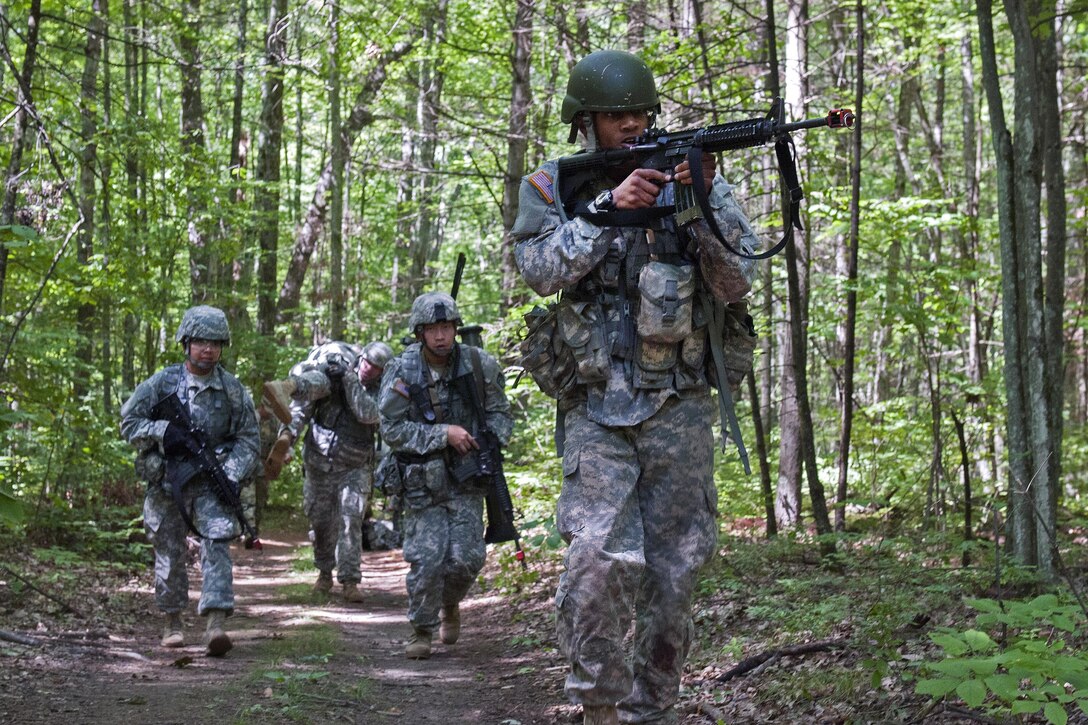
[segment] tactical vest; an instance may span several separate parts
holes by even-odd
[[[317,451],[325,458],[334,460],[338,467],[344,467],[371,463],[375,456],[375,437],[377,425],[361,424],[352,413],[343,399],[342,388],[337,387],[331,395],[318,401],[306,437],[307,449]]]

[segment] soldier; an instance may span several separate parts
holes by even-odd
[[[184,646],[182,613],[188,602],[186,515],[203,535],[201,542],[202,588],[197,613],[208,618],[204,640],[209,656],[223,656],[233,645],[224,630],[224,620],[234,609],[232,563],[228,541],[237,535],[238,518],[223,503],[200,473],[185,484],[177,503],[165,486],[166,458],[185,454],[185,432],[175,422],[153,419],[152,407],[164,397],[176,394],[188,409],[194,425],[202,430],[215,450],[225,474],[235,486],[247,484],[258,460],[259,438],[254,405],[246,388],[220,365],[222,351],[231,341],[226,315],[215,307],[197,306],[186,311],[175,336],[185,351],[185,363],[168,366],[140,384],[122,408],[121,433],[138,451],[136,470],[148,483],[143,512],[146,530],[154,548],[156,603],[167,619],[161,643],[165,648]]]
[[[516,263],[529,286],[543,296],[563,293],[556,308],[558,344],[540,347],[556,354],[545,363],[556,384],[564,478],[557,508],[557,526],[569,546],[556,597],[558,643],[571,664],[564,688],[571,702],[583,705],[584,723],[673,723],[682,668],[692,639],[691,598],[697,571],[716,550],[716,491],[713,480],[713,409],[707,369],[710,344],[706,310],[741,299],[748,291],[754,267],[736,256],[720,267],[702,262],[707,256],[723,257],[706,228],[678,228],[673,216],[646,217],[638,226],[615,226],[583,217],[672,204],[672,179],[691,185],[693,172],[703,176],[718,223],[750,254],[759,244],[725,181],[715,174],[714,159],[708,155],[702,168],[690,169],[685,160],[671,174],[651,169],[601,166],[594,180],[559,198],[556,161],[548,162],[521,182],[519,215],[514,226]],[[589,151],[623,148],[652,126],[660,107],[654,77],[644,61],[624,51],[595,51],[572,68],[561,118],[571,125],[571,142],[581,133]],[[634,613],[633,656],[626,660],[623,643]]]
[[[364,601],[358,586],[361,579],[362,521],[372,487],[378,422],[377,399],[382,371],[393,352],[384,342],[371,342],[359,353],[355,347],[342,342],[330,342],[312,349],[306,360],[294,366],[288,379],[265,384],[264,391],[271,408],[284,423],[269,458],[270,468],[278,473],[286,453],[307,424],[303,453],[304,477],[304,509],[313,530],[314,564],[320,572],[314,588],[316,593],[329,594],[333,585],[332,572],[335,567],[345,601],[355,604]]]
[[[477,347],[456,343],[455,336],[461,321],[452,296],[434,291],[415,298],[408,321],[416,341],[391,363],[383,378],[380,404],[382,437],[396,457],[400,489],[386,492],[400,496],[403,508],[403,558],[412,565],[407,578],[408,618],[413,630],[405,653],[410,660],[430,657],[433,632],[437,626],[443,644],[454,644],[459,638],[461,619],[459,606],[485,562],[483,505],[486,489],[479,476],[472,475],[473,452],[480,449],[475,437],[486,424],[504,446],[509,441],[513,424],[501,369],[494,357]],[[474,410],[482,410],[485,421],[478,420]]]

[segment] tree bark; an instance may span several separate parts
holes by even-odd
[[[510,233],[517,215],[521,177],[525,176],[529,130],[528,117],[532,103],[531,80],[531,70],[533,19],[535,12],[535,0],[518,0],[512,35],[511,69],[512,73],[512,87],[506,164],[502,205],[502,215],[504,235],[502,245],[502,264],[503,316],[510,307],[521,301],[513,299],[519,276],[513,256],[513,240]]]
[[[331,201],[329,228],[330,270],[329,292],[330,298],[330,329],[333,340],[344,340],[345,324],[345,306],[343,283],[343,228],[344,206],[344,176],[345,160],[351,148],[341,141],[342,132],[340,98],[341,89],[339,59],[340,7],[339,0],[333,0],[330,5],[328,49],[330,125],[332,179],[330,187]]]
[[[331,161],[324,168],[318,179],[305,217],[296,234],[293,252],[278,299],[278,313],[274,322],[288,322],[292,311],[298,308],[302,285],[315,245],[323,230],[327,205],[327,193],[332,180]],[[373,66],[362,89],[357,94],[351,114],[344,120],[340,143],[352,144],[360,130],[374,122],[374,117],[369,109],[385,81],[390,65],[405,55],[413,47],[408,43],[398,43],[394,48],[375,57]]]
[[[209,240],[205,186],[205,153],[204,114],[201,85],[202,63],[199,46],[199,38],[202,31],[200,0],[185,0],[182,6],[184,14],[177,41],[180,53],[181,91],[181,121],[183,168],[186,189],[191,297],[194,303],[214,302],[215,263],[208,244]]]
[[[16,94],[17,104],[13,128],[11,153],[3,181],[3,197],[0,203],[0,226],[11,225],[14,221],[14,215],[22,170],[22,157],[26,141],[26,133],[30,118],[31,104],[31,82],[36,66],[41,12],[41,0],[31,0],[28,16],[28,26],[25,43],[25,51]],[[0,315],[3,315],[5,286],[7,271],[8,249],[6,245],[0,245]],[[4,48],[5,60],[14,66],[13,61],[8,55],[6,42]]]

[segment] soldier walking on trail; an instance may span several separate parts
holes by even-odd
[[[735,245],[750,254],[759,244],[725,181],[715,173],[714,158],[706,154],[702,168],[691,169],[685,160],[669,173],[653,169],[602,165],[592,180],[565,191],[553,160],[522,180],[518,218],[514,226],[516,263],[529,286],[543,296],[563,293],[557,305],[556,344],[544,340],[537,350],[550,354],[533,374],[559,404],[557,440],[563,441],[563,484],[557,507],[557,526],[569,546],[556,597],[558,641],[571,666],[564,687],[569,700],[583,706],[585,724],[673,723],[682,669],[692,640],[691,598],[697,572],[714,552],[716,543],[716,491],[713,480],[713,404],[709,386],[717,383],[708,349],[721,343],[709,334],[708,311],[744,298],[753,274],[752,265],[738,256],[713,266],[708,259],[723,260],[719,242],[709,235],[676,224],[675,215],[644,215],[635,226],[626,221],[640,209],[672,204],[673,180],[692,185],[692,174],[702,175],[718,225],[734,234]],[[572,68],[561,118],[571,125],[571,143],[581,134],[589,152],[626,147],[653,125],[660,106],[653,74],[641,59],[624,51],[595,51]],[[625,658],[624,640],[634,620],[633,653]]]
[[[475,437],[487,426],[505,446],[514,427],[501,369],[494,357],[478,347],[456,343],[455,336],[461,322],[454,299],[446,293],[431,292],[415,298],[408,323],[416,339],[385,371],[380,399],[381,433],[396,459],[400,485],[387,483],[387,493],[400,496],[403,507],[403,558],[412,566],[407,576],[408,618],[413,630],[405,654],[410,659],[429,658],[435,628],[446,645],[458,641],[461,622],[460,605],[485,562],[483,507],[487,489],[473,464],[479,445]],[[479,409],[486,421],[477,420]]]
[[[198,306],[186,310],[175,337],[184,349],[185,363],[168,366],[140,384],[121,409],[121,433],[138,450],[136,470],[148,484],[143,510],[145,527],[154,549],[156,605],[167,617],[161,644],[165,647],[184,646],[182,613],[188,603],[187,534],[190,521],[201,534],[201,595],[196,612],[208,618],[204,640],[209,656],[223,656],[233,645],[224,630],[224,620],[234,609],[233,576],[229,540],[237,536],[239,519],[216,494],[206,476],[199,473],[184,483],[176,499],[167,488],[167,461],[186,456],[188,432],[173,421],[155,419],[152,409],[167,396],[176,395],[188,410],[193,426],[202,432],[234,489],[248,483],[258,461],[259,439],[254,405],[246,388],[219,364],[223,348],[231,342],[226,315],[216,307]]]
[[[346,602],[356,603],[364,601],[358,587],[361,580],[362,522],[373,483],[378,422],[377,397],[383,368],[392,356],[392,350],[383,342],[371,342],[360,351],[345,342],[329,342],[312,349],[306,360],[294,366],[287,380],[268,383],[264,386],[266,401],[283,423],[265,468],[278,475],[285,457],[302,430],[306,428],[303,452],[304,476],[303,507],[313,530],[314,564],[320,573],[313,589],[322,595],[332,590],[334,568]]]

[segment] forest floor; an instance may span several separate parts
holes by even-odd
[[[480,723],[486,725],[549,725],[580,722],[580,709],[567,703],[562,688],[567,666],[555,647],[552,601],[560,560],[555,552],[537,557],[525,574],[510,563],[510,544],[492,550],[480,581],[463,604],[463,631],[456,646],[436,645],[429,661],[406,660],[405,565],[398,551],[364,552],[361,605],[342,602],[339,584],[330,596],[314,595],[310,546],[304,533],[271,532],[262,554],[234,546],[236,611],[227,624],[235,648],[224,658],[208,658],[200,643],[204,622],[193,613],[199,590],[199,566],[190,563],[192,605],[186,613],[186,647],[172,650],[159,647],[162,620],[154,608],[151,571],[102,562],[93,567],[66,558],[65,550],[22,547],[0,552],[0,723],[145,723],[191,725],[234,723]],[[915,694],[911,669],[936,651],[927,634],[940,624],[963,626],[962,585],[970,572],[947,567],[924,571],[915,566],[844,572],[822,566],[812,547],[735,539],[704,576],[694,613],[696,635],[677,706],[680,725],[727,723],[896,723],[1041,722],[1037,715],[1011,720]],[[1086,722],[1078,711],[1069,722]]]

